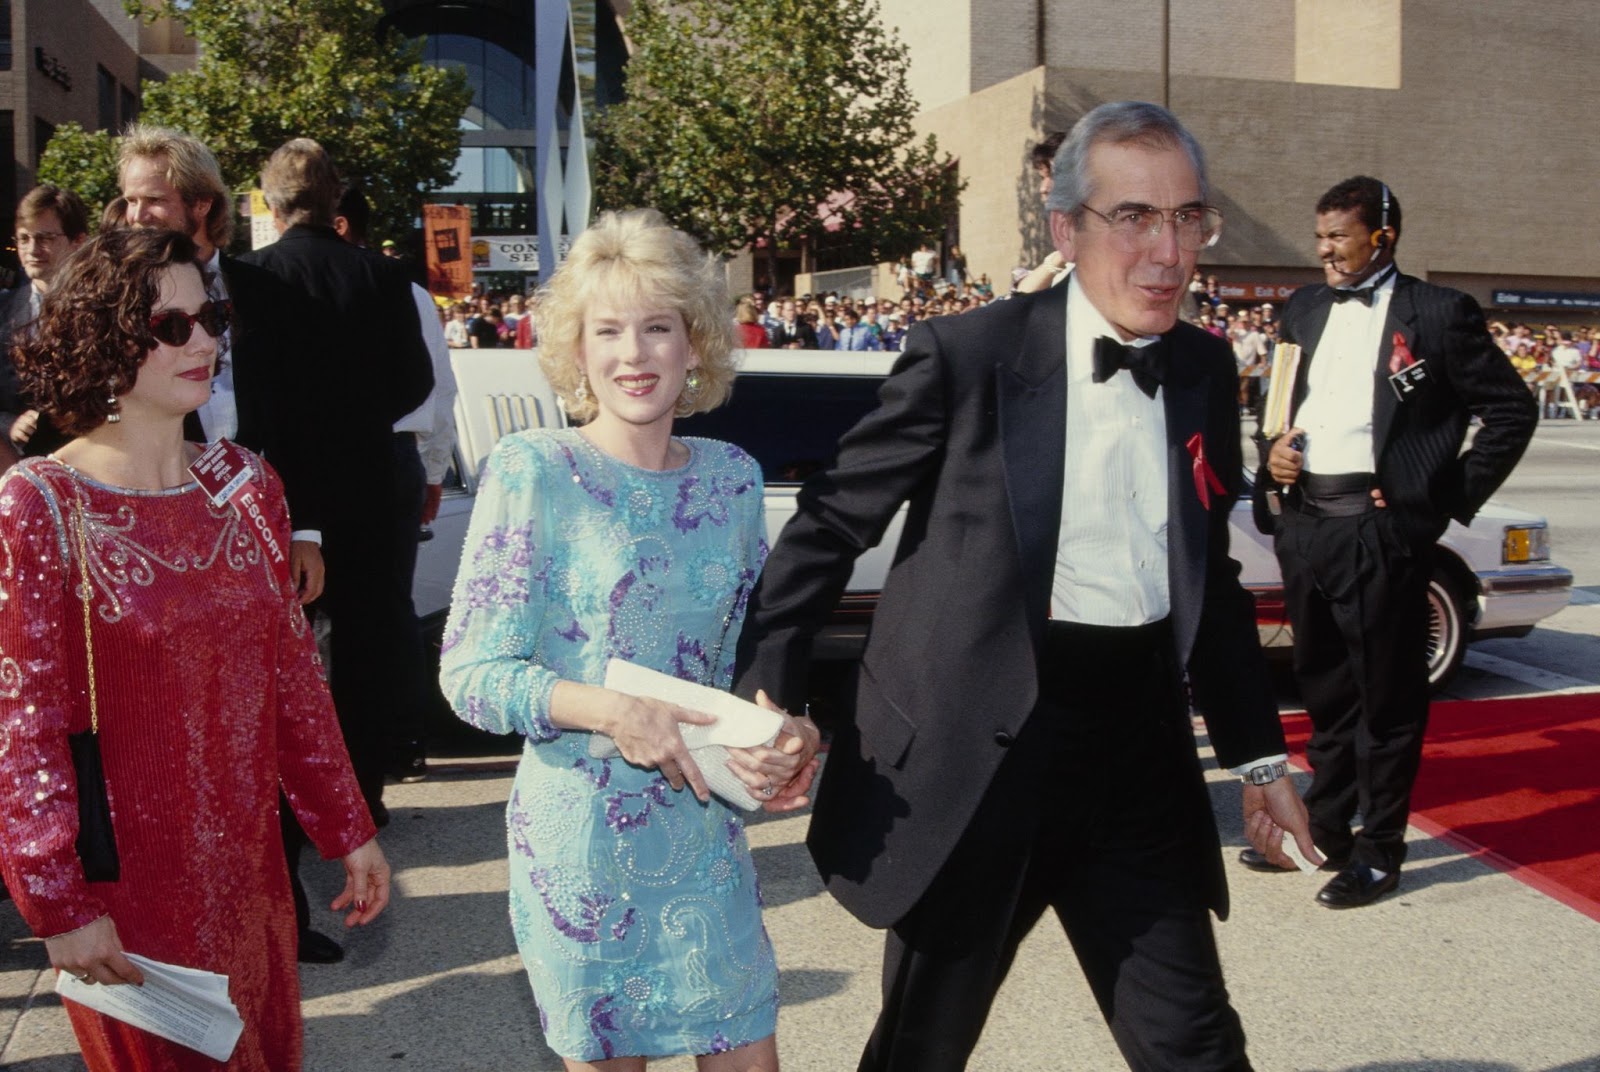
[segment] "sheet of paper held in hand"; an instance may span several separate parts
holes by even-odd
[[[1261,420],[1260,433],[1265,438],[1274,439],[1288,430],[1293,392],[1302,352],[1300,345],[1281,342],[1274,351],[1270,385]]]
[[[1303,873],[1318,871],[1318,865],[1311,862],[1300,850],[1292,834],[1285,832],[1282,841],[1282,848],[1284,852],[1299,869]],[[1319,847],[1318,852],[1322,854]]]
[[[228,995],[228,976],[167,963],[127,952],[126,957],[142,970],[145,980],[144,986],[87,984],[67,972],[57,973],[56,992],[63,997],[222,1062],[229,1058],[242,1032],[243,1022]]]
[[[708,725],[680,723],[679,728],[686,745],[692,750],[718,746],[747,748],[773,744],[783,724],[782,716],[731,694],[618,659],[609,659],[603,687],[626,694],[651,698],[714,716],[718,721]],[[751,796],[745,784],[724,766],[725,754],[697,753],[696,760],[710,790],[729,803],[750,811],[762,803]],[[596,758],[609,758],[620,754],[611,738],[596,732],[591,739],[589,753]]]

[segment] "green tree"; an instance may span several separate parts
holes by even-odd
[[[281,144],[297,135],[315,138],[330,152],[344,176],[364,182],[374,210],[374,238],[407,236],[426,194],[451,182],[460,142],[458,120],[472,98],[464,73],[424,64],[421,44],[379,24],[385,13],[381,0],[123,0],[129,14],[149,20],[166,17],[178,20],[200,45],[196,67],[145,86],[141,121],[182,129],[204,141],[217,156],[226,182],[239,192],[257,185],[264,160]]]
[[[115,138],[107,131],[85,131],[77,122],[66,122],[57,127],[42,156],[37,175],[40,184],[47,183],[74,190],[91,208],[91,226],[97,227],[99,210],[119,195]]]
[[[949,156],[940,157],[933,137],[918,141],[911,123],[917,108],[906,82],[907,48],[881,25],[877,0],[639,0],[627,26],[636,50],[626,69],[627,99],[599,117],[595,157],[597,201],[605,207],[653,206],[716,252],[728,253],[766,242],[769,278],[776,279],[775,244],[806,240],[851,245],[861,260],[894,259],[940,233],[960,191]]]

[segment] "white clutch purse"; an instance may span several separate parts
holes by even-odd
[[[710,790],[728,804],[753,811],[763,802],[751,795],[747,785],[726,768],[727,748],[773,745],[784,722],[781,715],[717,689],[684,680],[619,659],[608,660],[604,687],[624,694],[651,698],[715,716],[716,722],[705,725],[680,723],[680,730]],[[609,735],[592,733],[588,751],[592,758],[618,758],[621,752]]]

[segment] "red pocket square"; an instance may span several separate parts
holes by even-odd
[[[1210,510],[1212,492],[1220,494],[1226,491],[1226,487],[1206,460],[1203,439],[1201,433],[1196,433],[1188,439],[1186,446],[1192,458],[1192,471],[1197,495],[1205,509]]]

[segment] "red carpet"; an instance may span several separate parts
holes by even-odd
[[[1600,692],[1519,699],[1436,702],[1432,707],[1422,766],[1413,797],[1412,823],[1596,920],[1600,920]],[[1310,732],[1309,718],[1300,712],[1283,716],[1293,760],[1304,769],[1304,748]]]

